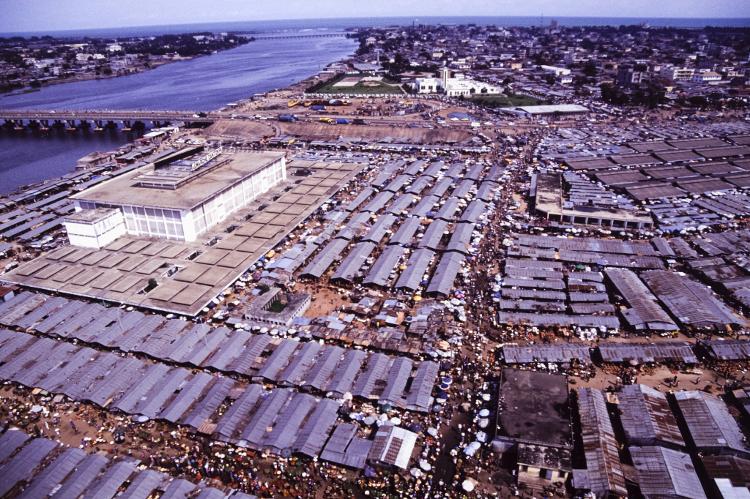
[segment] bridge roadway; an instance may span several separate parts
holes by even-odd
[[[259,112],[252,114],[238,113],[232,110],[206,112],[204,116],[198,116],[196,112],[188,111],[108,110],[26,110],[0,109],[0,126],[5,122],[51,122],[108,122],[132,122],[173,123],[177,122],[200,123],[212,123],[220,119],[257,120],[260,113],[261,120],[277,121],[277,113]],[[303,123],[319,123],[321,118],[335,118],[342,117],[351,120],[357,117],[343,113],[336,113],[332,115],[298,115],[296,121]],[[390,119],[386,117],[366,117],[368,125],[395,126],[404,126],[409,122],[402,119]]]
[[[346,37],[348,33],[328,33],[324,34],[315,34],[293,35],[278,35],[256,36],[252,36],[256,40],[295,39],[318,38],[329,38]]]
[[[13,121],[18,120],[41,121],[132,121],[171,122],[211,123],[222,116],[219,112],[201,113],[200,117],[196,112],[184,111],[114,110],[26,110],[0,109],[0,120]]]

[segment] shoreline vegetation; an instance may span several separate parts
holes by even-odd
[[[0,97],[23,94],[37,91],[46,86],[83,81],[108,79],[141,73],[171,63],[185,61],[231,49],[255,41],[254,36],[238,33],[184,33],[186,34],[120,38],[56,38],[48,36],[24,38],[20,37],[0,38]]]

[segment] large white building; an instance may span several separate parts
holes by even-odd
[[[451,97],[497,94],[502,93],[502,88],[461,76],[451,77],[449,68],[442,68],[440,74],[440,78],[420,78],[416,79],[414,86],[418,93],[424,94],[443,93]]]
[[[93,247],[100,247],[109,243],[113,234],[162,238],[188,242],[192,241],[262,194],[286,179],[286,163],[284,153],[264,152],[223,153],[220,149],[205,149],[200,147],[179,151],[154,163],[116,177],[73,196],[76,213],[65,221],[71,244]],[[95,213],[85,214],[92,209]]]

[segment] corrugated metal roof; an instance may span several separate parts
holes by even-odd
[[[117,499],[148,499],[152,493],[160,487],[160,485],[168,480],[168,475],[152,470],[147,469],[137,473],[126,490],[119,495]]]
[[[360,270],[377,246],[374,242],[365,241],[357,244],[353,247],[348,255],[344,259],[331,277],[331,279],[353,282]]]
[[[456,214],[459,208],[459,202],[460,200],[456,197],[450,197],[444,201],[441,207],[436,214],[436,218],[449,222],[453,222],[456,218]]]
[[[702,486],[689,455],[678,451],[661,447],[630,447],[630,453],[633,460],[633,464],[637,471],[641,493],[646,497],[667,497],[701,499],[706,497]]]
[[[407,246],[412,244],[414,240],[414,236],[421,224],[421,219],[414,217],[407,217],[400,225],[398,229],[390,239],[388,244],[398,244],[403,246]]]
[[[589,346],[581,344],[557,343],[555,344],[523,345],[504,345],[502,349],[504,361],[509,364],[527,364],[541,362],[563,363],[568,365],[571,361],[575,360],[583,364],[591,364]]]
[[[353,387],[352,392],[353,395],[365,398],[369,398],[373,396],[377,382],[386,379],[391,360],[387,355],[377,352],[368,356],[364,370],[359,373]]]
[[[472,236],[476,226],[472,223],[459,223],[454,225],[454,229],[450,239],[446,247],[446,251],[454,251],[465,254],[469,254],[470,252]]]
[[[600,354],[604,362],[620,363],[634,361],[641,363],[664,362],[682,362],[692,364],[699,363],[695,355],[690,344],[686,342],[674,341],[664,341],[655,343],[623,343],[605,342],[599,343],[598,348]]]
[[[413,363],[410,359],[403,357],[396,357],[393,361],[389,370],[385,386],[379,400],[381,403],[385,403],[396,406],[401,406],[405,388],[412,372]]]
[[[432,393],[439,371],[439,365],[432,361],[422,361],[419,365],[414,375],[410,389],[407,395],[406,406],[407,409],[423,412],[428,412],[431,408],[433,400]]]
[[[449,224],[443,220],[437,219],[431,222],[417,246],[420,248],[428,248],[434,250],[438,249],[442,238],[447,229]]]
[[[312,457],[318,456],[321,452],[337,419],[337,414],[339,407],[338,403],[329,399],[321,399],[305,424],[300,428],[293,446],[294,451]]]
[[[57,447],[57,443],[45,438],[35,438],[28,443],[0,468],[0,476],[4,477],[0,481],[0,496],[4,496],[21,481],[27,480],[33,476],[35,470],[50,453]]]
[[[401,214],[405,210],[410,207],[416,198],[413,194],[406,193],[397,197],[388,207],[386,211],[392,214]]]
[[[337,425],[334,431],[320,456],[323,460],[351,468],[358,469],[364,469],[372,442],[368,440],[356,436],[357,430],[356,425],[347,423]]]
[[[259,407],[241,433],[241,438],[249,443],[251,447],[258,449],[262,446],[263,440],[268,428],[271,427],[282,409],[289,401],[294,393],[290,388],[272,390],[262,401]]]
[[[384,287],[388,284],[389,277],[396,268],[402,256],[405,252],[405,248],[395,245],[387,247],[374,263],[366,277],[364,278],[363,283],[377,286]]]
[[[326,384],[335,371],[344,353],[344,349],[338,346],[332,345],[325,345],[313,366],[306,374],[302,382],[303,386],[308,385],[319,390],[326,386]]]
[[[681,446],[685,444],[675,418],[671,410],[665,394],[645,385],[625,385],[618,395],[619,401],[620,419],[629,445],[655,445],[659,443],[675,444]]]
[[[110,499],[116,495],[120,487],[135,471],[139,461],[130,459],[126,459],[112,463],[109,468],[105,470],[103,474],[88,487],[83,495],[83,499]]]
[[[393,225],[397,219],[393,214],[387,213],[378,218],[376,222],[362,239],[364,241],[370,241],[377,244],[381,242],[385,236],[387,232]]]
[[[478,199],[475,199],[469,203],[469,204],[462,213],[459,219],[460,222],[464,222],[477,223],[486,210],[487,206],[484,202]]]
[[[678,320],[685,325],[697,327],[719,327],[729,324],[745,325],[746,321],[735,314],[704,285],[685,276],[673,272],[661,270],[643,272],[642,277],[646,283]]]
[[[606,496],[610,493],[621,496],[627,496],[624,474],[619,457],[618,446],[602,392],[591,388],[580,388],[577,392],[582,438],[590,489],[599,497]]]
[[[77,498],[87,489],[109,462],[107,458],[100,454],[91,454],[86,457],[68,477],[64,481],[61,488],[56,491],[54,497],[61,499],[70,498]]]
[[[437,196],[433,195],[427,195],[420,200],[411,210],[408,215],[421,218],[425,216],[433,210],[435,205],[441,199]]]
[[[372,187],[366,187],[346,206],[345,211],[352,212],[356,210],[376,192]]]
[[[243,423],[254,409],[264,392],[263,388],[259,385],[251,384],[244,391],[230,406],[218,422],[216,428],[215,432],[223,437],[232,441],[236,439],[238,431]]]
[[[700,391],[684,391],[675,393],[675,397],[691,437],[696,446],[700,449],[711,449],[726,448],[750,454],[750,450],[745,444],[743,434],[736,421],[732,416],[723,401],[716,397]]]
[[[376,213],[383,209],[393,197],[394,193],[390,191],[386,190],[378,193],[361,211],[364,212]]]
[[[48,497],[57,486],[61,484],[66,477],[77,468],[87,455],[83,450],[76,448],[71,448],[65,450],[31,480],[29,486],[27,486],[19,497],[29,499],[33,498]],[[0,449],[2,444],[0,441]]]
[[[448,252],[442,255],[426,291],[431,294],[436,294],[449,295],[453,287],[457,275],[465,258],[462,254],[453,252]]]
[[[300,275],[316,278],[320,278],[328,269],[331,265],[344,251],[348,247],[349,243],[347,240],[341,239],[334,239],[326,245],[326,246],[305,268]]]

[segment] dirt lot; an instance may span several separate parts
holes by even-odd
[[[466,130],[413,128],[388,126],[347,125],[330,125],[322,123],[297,123],[280,123],[279,128],[284,134],[301,136],[315,140],[335,140],[340,137],[359,138],[370,141],[377,141],[387,138],[391,138],[396,141],[427,144],[436,143],[454,143],[468,141],[472,135]]]
[[[298,283],[298,289],[312,294],[314,298],[310,306],[304,315],[307,317],[319,317],[335,313],[337,309],[350,304],[350,302],[344,295],[340,294],[334,289],[319,286],[315,284],[304,284]]]
[[[251,141],[257,141],[263,138],[269,138],[276,135],[276,129],[271,123],[267,122],[243,120],[220,120],[201,132],[210,137],[227,138],[234,138]]]

